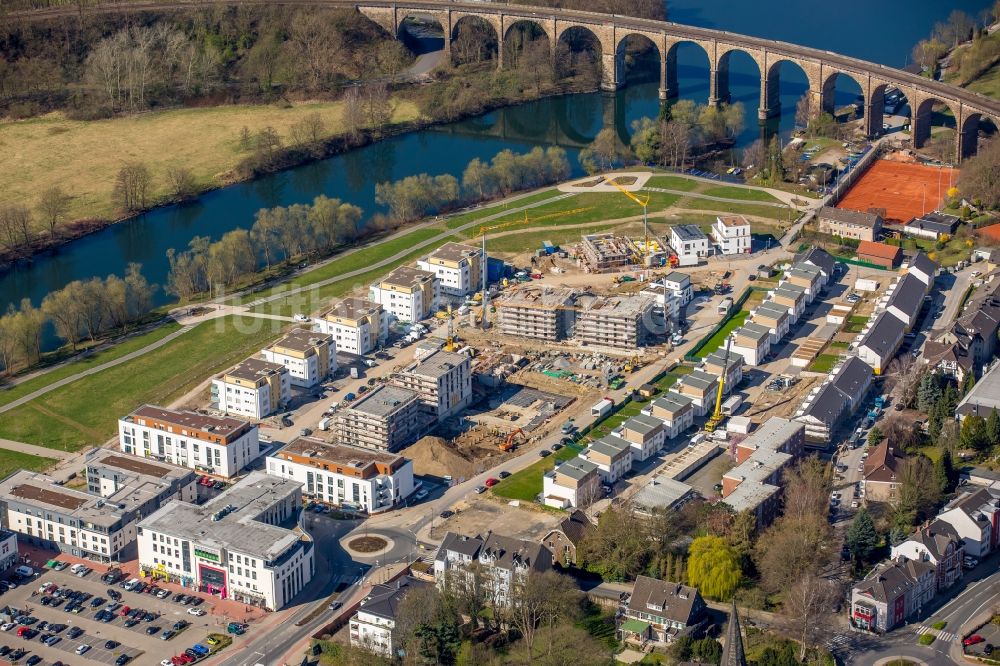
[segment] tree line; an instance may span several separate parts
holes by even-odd
[[[398,181],[377,183],[376,188],[376,202],[386,207],[392,222],[397,225],[465,205],[508,195],[516,191],[539,187],[561,181],[568,177],[570,170],[565,151],[560,147],[535,148],[527,153],[519,154],[504,149],[488,162],[475,158],[464,169],[461,183],[451,174],[432,176],[425,174],[409,176]]]
[[[664,167],[681,168],[696,149],[705,149],[718,144],[730,143],[745,129],[745,108],[741,102],[716,106],[701,105],[689,100],[680,100],[668,107],[664,107],[664,111],[658,119],[642,118],[632,123],[633,133],[629,147],[634,158],[643,163],[654,163]],[[605,170],[618,160],[617,137],[611,128],[605,128],[590,147],[581,152],[581,163],[589,173]]]
[[[87,339],[93,342],[111,332],[125,332],[151,311],[156,286],[149,284],[141,272],[141,264],[130,263],[123,278],[112,274],[104,279],[94,278],[84,281],[76,280],[46,295],[39,307],[35,307],[29,299],[23,299],[19,307],[10,306],[5,314],[0,317],[0,372],[10,373],[20,368],[29,367],[40,361],[42,337],[47,324],[52,323],[57,336],[70,345],[74,351],[82,340]]]
[[[950,69],[963,85],[980,73],[992,63],[988,62],[990,47],[985,44],[975,44],[985,36],[983,28],[993,22],[1000,21],[1000,0],[995,0],[992,7],[983,10],[976,18],[961,10],[953,10],[945,21],[935,23],[930,36],[919,41],[914,47],[911,53],[912,60],[931,78],[936,78],[941,58],[946,54],[970,39],[974,39],[972,47],[955,51],[954,55],[959,56],[950,64]]]
[[[266,268],[306,255],[323,255],[331,253],[335,248],[360,239],[362,211],[359,207],[320,195],[310,204],[300,204],[259,210],[251,230],[237,229],[229,231],[217,241],[201,236],[192,239],[187,250],[178,252],[173,247],[166,252],[170,266],[166,288],[168,292],[182,299],[207,291],[214,286],[233,286],[258,271],[262,263]]]

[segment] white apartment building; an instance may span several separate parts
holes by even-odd
[[[770,352],[772,334],[770,328],[751,322],[734,331],[731,335],[730,354],[739,354],[747,365],[755,366],[763,363]]]
[[[289,372],[290,384],[310,389],[335,374],[337,369],[336,346],[333,334],[321,333],[299,328],[291,331],[282,338],[262,350],[262,357],[268,362],[285,366]]]
[[[417,265],[419,269],[434,273],[440,284],[440,292],[446,295],[460,297],[469,296],[481,288],[482,281],[483,261],[482,249],[471,245],[450,242],[445,244],[430,254],[418,260]]]
[[[18,554],[17,533],[4,529],[0,529],[0,574],[4,574],[10,569],[17,565],[19,560]]]
[[[293,529],[302,506],[301,484],[256,471],[201,506],[174,500],[138,524],[139,570],[145,575],[271,610],[282,609],[308,584],[314,574],[313,542],[302,539]]]
[[[111,450],[103,450],[86,461],[87,487],[89,492],[64,487],[47,475],[20,470],[0,481],[0,505],[4,527],[18,534],[23,541],[39,547],[76,556],[107,562],[134,557],[133,545],[136,540],[136,522],[176,498],[193,501],[196,495],[195,476],[191,471],[121,455]]]
[[[302,485],[305,496],[319,502],[373,514],[389,510],[402,504],[414,491],[413,467],[411,461],[401,456],[348,446],[328,443],[315,437],[298,437],[276,453],[267,457],[266,471],[271,475],[296,481]]]
[[[600,475],[597,465],[578,456],[562,463],[543,475],[543,501],[546,506],[563,509],[570,507],[581,508],[587,507],[600,498]]]
[[[396,656],[396,649],[401,646],[394,645],[393,638],[400,603],[410,591],[429,584],[409,576],[404,576],[389,583],[373,585],[349,623],[350,642],[353,647],[363,649],[388,658]]]
[[[357,298],[346,298],[335,305],[317,319],[316,326],[321,333],[332,335],[337,350],[360,355],[367,354],[383,344],[388,336],[388,317],[382,305],[365,299]]]
[[[626,475],[632,468],[632,443],[612,434],[604,437],[594,442],[581,452],[580,457],[597,465],[602,482],[611,486]]]
[[[471,359],[468,355],[440,350],[427,355],[391,377],[390,384],[417,392],[423,410],[435,419],[443,419],[462,410],[471,402],[472,390]]]
[[[671,239],[670,244],[678,258],[678,266],[695,266],[710,255],[710,240],[697,225],[676,225],[671,228]]]
[[[258,426],[248,421],[229,417],[218,417],[185,410],[177,410],[144,405],[118,421],[119,449],[128,454],[165,462],[226,478],[234,477],[260,455]]]
[[[291,399],[291,379],[288,367],[256,358],[250,358],[235,366],[212,380],[211,391],[212,406],[225,414],[239,415],[254,419],[263,419],[277,411]]]
[[[640,414],[626,420],[613,434],[628,442],[632,445],[632,460],[641,462],[648,459],[657,453],[663,448],[666,436],[663,421],[653,417]]]
[[[452,582],[453,577],[467,575],[473,562],[478,562],[485,576],[484,585],[488,591],[486,596],[496,608],[509,605],[511,585],[527,576],[531,571],[542,572],[552,568],[551,552],[540,543],[503,536],[489,532],[485,537],[460,535],[449,531],[438,550],[434,563],[435,583],[443,589]]]
[[[668,393],[659,397],[641,410],[642,414],[656,418],[663,421],[665,438],[671,439],[679,435],[693,424],[695,410],[694,401],[687,396],[673,393]]]
[[[750,224],[745,217],[738,215],[728,215],[724,216],[718,216],[712,228],[712,234],[713,240],[723,255],[746,254],[751,253],[751,235]]]
[[[408,266],[400,266],[369,287],[369,300],[382,305],[388,313],[400,321],[409,322],[416,322],[427,318],[437,309],[440,291],[439,282],[434,272],[422,270]]]

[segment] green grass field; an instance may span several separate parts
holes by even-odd
[[[613,229],[617,231],[628,229],[638,229],[634,225],[610,224],[596,224],[591,226],[568,229],[554,229],[547,231],[538,231],[514,234],[498,238],[493,241],[488,241],[488,251],[500,253],[517,253],[540,247],[543,241],[550,241],[556,245],[560,245],[579,242],[582,235],[607,231]]]
[[[709,196],[750,201],[777,203],[781,202],[772,195],[764,191],[734,186],[720,186],[703,189],[700,193]]]
[[[551,188],[523,197],[511,202],[498,205],[488,205],[475,210],[448,217],[445,226],[449,229],[455,229],[468,223],[482,218],[502,212],[505,208],[515,208],[560,196],[557,190]]]
[[[747,215],[782,221],[788,220],[790,216],[788,209],[765,206],[749,203],[745,204],[727,203],[695,198],[686,198],[677,204],[681,208],[695,210],[706,210]]]
[[[548,471],[554,468],[557,462],[561,462],[576,457],[579,453],[576,449],[569,447],[565,447],[545,458],[540,459],[528,467],[512,475],[495,486],[491,490],[495,495],[508,499],[514,499],[529,502],[534,502],[537,495],[543,491],[543,475]]]
[[[699,358],[703,358],[721,347],[721,346],[730,333],[743,325],[749,315],[749,311],[744,309],[737,312],[705,342],[705,344],[692,353]]]
[[[849,333],[860,333],[868,321],[868,317],[858,316],[850,316],[844,326],[842,330]]]
[[[693,191],[703,186],[703,184],[696,180],[679,176],[654,176],[647,180],[645,186],[682,191]]]
[[[0,449],[0,478],[4,478],[15,471],[19,470],[42,471],[53,465],[56,461],[55,459],[33,455],[5,449]]]
[[[0,405],[4,405],[51,384],[65,377],[71,376],[110,361],[114,360],[162,339],[181,327],[175,322],[170,322],[144,334],[129,338],[88,356],[59,367],[7,389],[0,389]]]
[[[819,354],[810,364],[807,368],[808,371],[820,373],[828,373],[832,371],[834,367],[840,359],[840,355],[830,354]]]
[[[27,404],[0,415],[0,437],[72,452],[84,446],[101,444],[116,433],[117,419],[144,403],[166,404],[190,391],[210,375],[222,370],[261,348],[280,334],[281,323],[267,320],[243,318],[237,323],[233,316],[203,323],[164,347],[122,364],[59,388]]]

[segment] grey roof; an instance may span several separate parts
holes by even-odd
[[[882,221],[881,217],[875,214],[845,209],[830,207],[823,207],[818,214],[819,219],[829,219],[839,222],[859,225],[873,228]]]
[[[703,362],[720,368],[724,367],[727,371],[734,366],[740,366],[744,363],[742,355],[730,353],[727,365],[725,352],[717,350],[703,358]]]
[[[846,396],[830,382],[823,384],[808,404],[804,404],[795,418],[812,417],[827,426],[832,426],[848,408],[848,401]]]
[[[923,252],[919,252],[909,261],[909,266],[917,269],[933,278],[936,272],[938,265]]]
[[[847,397],[849,401],[853,402],[861,399],[863,393],[871,382],[873,372],[870,366],[856,356],[852,356],[835,369],[831,377],[831,383]]]
[[[607,435],[589,445],[588,449],[592,450],[597,453],[613,458],[621,455],[629,451],[632,446],[631,442],[614,435]]]
[[[909,560],[901,561],[888,560],[879,564],[861,581],[855,584],[853,588],[856,593],[870,597],[877,602],[884,603],[892,602],[908,590],[916,585],[916,578],[933,569],[933,565],[927,562],[913,561]]]
[[[639,414],[626,420],[622,427],[624,428],[644,435],[663,427],[662,421],[653,417],[641,414]]]
[[[811,264],[803,262],[796,262],[792,268],[797,271],[815,276],[821,276],[822,272],[820,268]]]
[[[773,290],[776,295],[780,295],[784,297],[798,300],[805,296],[805,289],[797,285],[786,282],[778,286]]]
[[[672,227],[672,233],[676,234],[682,241],[686,241],[707,240],[707,235],[696,225],[687,224],[689,225],[677,225]]]
[[[789,316],[787,305],[786,307],[771,301],[765,301],[755,309],[755,314],[758,313],[765,316],[778,320]]]
[[[749,322],[735,332],[739,336],[746,337],[755,340],[760,340],[770,335],[770,329],[761,325]]]
[[[552,564],[551,553],[542,544],[500,535],[490,532],[484,537],[478,535],[471,537],[450,532],[444,538],[437,555],[438,560],[445,559],[448,551],[459,552],[470,557],[489,560],[492,566],[512,570],[516,565],[539,571],[551,570]]]
[[[915,218],[905,225],[907,228],[911,228],[927,230],[935,232],[939,234],[943,233],[948,234],[953,233],[960,221],[958,217],[936,212],[931,212]]]
[[[671,282],[679,283],[690,282],[690,276],[684,273],[677,271],[672,271],[665,276],[664,280]]]
[[[786,278],[791,277],[799,278],[807,280],[811,282],[818,280],[820,276],[820,273],[818,269],[812,270],[807,270],[803,267],[797,265],[785,273]]]
[[[395,620],[400,603],[410,591],[424,587],[430,587],[430,583],[408,576],[404,576],[390,583],[386,584],[377,584],[372,587],[368,594],[360,603],[359,610],[389,620]]]
[[[737,513],[749,509],[755,509],[763,503],[782,491],[777,485],[754,483],[740,483],[733,492],[721,500]]]
[[[234,550],[269,561],[274,560],[299,543],[299,536],[295,531],[259,521],[259,517],[276,504],[301,491],[302,484],[296,481],[274,477],[260,471],[254,471],[222,493],[200,506],[174,500],[139,523],[140,528],[189,540],[196,544],[219,549]],[[213,520],[225,507],[235,507],[219,519]]]
[[[961,400],[956,408],[956,412],[961,415],[976,414],[985,418],[995,409],[1000,411],[1000,363],[995,363]]]
[[[447,375],[460,365],[470,363],[470,359],[466,354],[462,354],[440,350],[430,354],[403,371],[406,374],[434,379]]]
[[[697,619],[699,594],[696,588],[640,575],[635,580],[627,609],[635,613],[652,614],[686,625],[690,624]],[[661,608],[663,610],[655,610],[649,606]]]
[[[931,522],[926,526],[919,528],[916,533],[910,536],[907,540],[917,542],[924,546],[932,558],[938,562],[946,555],[946,549],[949,544],[961,544],[962,540],[953,526],[942,520],[938,519]]]
[[[922,306],[925,289],[924,283],[914,275],[906,274],[898,282],[886,304],[886,308],[895,307],[911,319],[915,318]]]
[[[803,425],[788,419],[780,417],[771,417],[756,430],[739,444],[742,447],[760,449],[778,449],[794,437],[804,429]]]
[[[748,482],[756,484],[763,483],[778,470],[783,468],[794,459],[793,455],[769,447],[759,449],[753,452],[749,458],[724,474],[723,478],[736,479],[741,483]],[[798,427],[803,427],[800,423]]]
[[[652,405],[666,410],[671,412],[675,412],[683,408],[691,405],[694,401],[689,397],[681,394],[673,393],[666,393],[653,401]]]
[[[650,479],[632,496],[630,502],[650,513],[653,509],[672,509],[680,502],[693,494],[693,489],[690,485],[670,478],[665,475],[661,475]]]
[[[395,412],[407,403],[417,400],[418,394],[412,390],[389,385],[381,385],[348,406],[348,409],[358,412],[375,416],[387,416]]]
[[[904,334],[904,325],[893,315],[883,312],[877,316],[872,326],[862,339],[859,345],[869,348],[882,358],[886,358],[895,353]]]
[[[821,248],[812,248],[799,257],[796,263],[800,264],[807,263],[816,266],[828,276],[832,275],[837,262],[828,252]]]
[[[718,376],[697,369],[692,372],[682,377],[679,384],[684,384],[692,386],[701,391],[706,391],[719,382]]]
[[[725,644],[720,662],[720,666],[747,666],[747,662],[743,642],[740,622],[735,600],[735,598],[732,602],[729,619],[727,626]]]
[[[565,461],[555,468],[557,472],[579,481],[599,468],[596,464],[578,456],[578,457]]]

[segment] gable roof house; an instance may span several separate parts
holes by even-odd
[[[690,634],[706,622],[705,604],[696,588],[640,575],[635,579],[632,592],[624,598],[618,617],[618,634],[623,641],[644,646],[650,643],[661,646],[669,644],[681,636]]]
[[[822,277],[822,286],[826,286],[833,279],[837,264],[836,259],[825,250],[821,248],[811,248],[803,254],[796,258],[796,264],[805,264],[813,266],[820,270]]]
[[[884,305],[885,311],[899,319],[904,325],[905,331],[909,332],[914,325],[921,310],[926,292],[926,286],[917,276],[907,274],[896,282],[891,293],[887,298]]]
[[[804,424],[807,441],[825,443],[830,441],[833,430],[842,418],[853,413],[863,401],[872,380],[872,369],[858,357],[850,357],[832,371],[829,377],[819,388],[815,388],[806,396],[793,417],[794,421]]]
[[[951,525],[962,539],[966,554],[979,558],[985,557],[996,550],[1000,541],[1000,490],[991,490],[984,487],[973,491],[966,491],[947,505],[938,515],[938,519]]]
[[[934,281],[939,267],[937,263],[930,259],[928,255],[919,250],[909,262],[905,268],[906,274],[915,276],[925,284],[925,288],[928,292]]]
[[[435,582],[440,587],[446,586],[450,575],[470,575],[470,566],[477,561],[486,577],[485,584],[489,589],[488,598],[501,607],[510,603],[510,590],[512,583],[521,580],[532,572],[543,572],[552,569],[552,553],[541,544],[489,532],[484,536],[468,536],[448,531],[439,548],[434,561]]]
[[[593,525],[585,513],[577,508],[568,517],[562,520],[558,526],[550,530],[543,538],[541,543],[549,551],[554,562],[564,567],[569,567],[577,564],[576,549],[584,535]]]
[[[867,331],[861,335],[857,347],[857,353],[860,358],[871,367],[875,375],[880,375],[886,370],[889,363],[895,356],[902,342],[904,335],[904,324],[897,317],[886,312],[882,312],[876,316]]]
[[[901,484],[900,473],[905,458],[888,439],[884,439],[877,446],[872,449],[864,464],[862,484],[865,494],[866,501],[894,502],[898,499],[898,492]]]
[[[955,529],[948,522],[937,519],[922,526],[904,542],[892,547],[891,554],[892,559],[902,556],[912,560],[929,562],[935,566],[935,585],[938,592],[951,586],[963,575],[962,562],[964,555],[964,543]]]
[[[925,604],[929,603],[935,594],[934,575],[935,567],[929,562],[900,557],[880,563],[861,581],[854,584],[851,595],[850,623],[857,628],[878,633],[889,631],[903,623],[906,619],[917,615]]]

